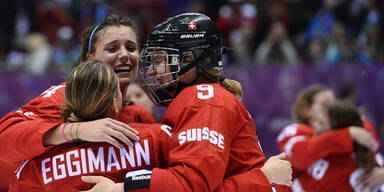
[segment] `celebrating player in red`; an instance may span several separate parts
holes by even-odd
[[[173,127],[173,134],[171,140],[168,168],[164,169],[156,168],[150,173],[142,175],[127,175],[125,185],[125,191],[148,189],[152,191],[247,191],[251,190],[260,191],[273,191],[271,183],[290,185],[291,173],[290,164],[284,160],[284,154],[266,161],[258,143],[254,122],[245,108],[239,101],[241,97],[241,88],[238,82],[224,78],[221,74],[222,66],[221,62],[222,46],[221,37],[214,22],[204,14],[189,13],[176,16],[156,26],[150,34],[140,57],[139,72],[138,76],[141,83],[147,93],[156,104],[169,107],[160,121]],[[146,181],[134,179],[138,177],[145,178]],[[279,167],[271,172],[273,166]]]
[[[363,186],[359,186],[358,179],[360,175],[371,172],[375,165],[374,153],[369,149],[355,142],[353,144],[353,153],[349,153],[331,154],[317,161],[310,166],[307,171],[294,181],[295,185],[292,191],[312,191],[316,192],[329,191],[343,191],[347,192],[362,191]],[[329,103],[325,103],[322,112],[318,113],[317,119],[314,123],[315,133],[316,135],[325,133],[329,130],[338,130],[350,126],[357,126],[362,128],[363,124],[361,116],[356,107],[349,103],[342,101],[334,101]],[[371,191],[378,191],[378,189],[374,189]],[[379,163],[383,164],[382,159]]]
[[[132,123],[130,125],[140,132],[140,140],[131,147],[124,135],[115,132],[114,138],[123,138],[124,144],[118,143],[119,148],[115,147],[108,143],[98,142],[85,142],[80,140],[80,135],[84,135],[83,131],[97,132],[99,130],[92,130],[78,129],[79,122],[98,120],[105,117],[110,118],[113,123],[120,124],[124,124],[116,120],[122,108],[122,95],[119,86],[119,79],[110,66],[98,60],[91,60],[77,66],[68,77],[65,89],[64,98],[66,103],[63,108],[61,115],[65,125],[61,129],[62,138],[67,141],[67,143],[59,145],[39,156],[33,159],[24,162],[22,166],[17,170],[17,181],[10,185],[10,191],[28,191],[32,190],[57,192],[62,191],[73,191],[86,190],[91,188],[92,184],[84,183],[80,178],[84,175],[102,175],[110,178],[117,182],[123,182],[125,173],[134,170],[146,168],[163,167],[167,166],[171,127],[160,124],[146,124]],[[77,141],[73,141],[74,137]]]
[[[377,144],[379,140],[374,141],[371,134],[377,139],[375,130],[371,124],[366,120],[364,120],[364,127],[366,130],[353,126],[338,130],[325,132],[325,133],[315,136],[315,131],[312,125],[316,120],[316,114],[321,113],[323,104],[335,100],[335,97],[331,89],[321,85],[313,85],[300,92],[296,101],[293,112],[294,116],[298,123],[287,126],[280,134],[277,139],[279,149],[287,153],[287,159],[291,162],[294,173],[294,178],[299,177],[307,172],[310,166],[321,159],[333,154],[336,155],[338,154],[353,153],[353,140],[364,146],[372,150],[376,150],[378,148]],[[298,188],[294,181],[292,189]]]
[[[60,130],[64,126],[59,119],[59,113],[57,109],[57,105],[64,104],[63,96],[65,83],[52,87],[15,112],[11,112],[0,120],[0,157],[3,161],[15,163],[35,157],[50,149],[49,145],[56,145],[66,142],[61,138]],[[138,37],[136,25],[128,18],[119,16],[109,13],[101,23],[87,29],[83,35],[82,44],[82,53],[80,60],[85,61],[94,58],[98,59],[106,63],[112,67],[119,78],[121,92],[124,92],[129,83],[135,78],[137,69],[139,52],[138,47]],[[79,135],[83,140],[92,141],[106,141],[116,145],[117,139],[110,140],[110,136],[117,131],[131,138],[137,139],[136,133],[137,132],[125,125],[117,124],[113,121],[109,119],[101,119],[101,120],[85,122],[79,124],[79,130],[100,130],[90,135]],[[132,106],[123,106],[119,119],[125,122],[155,122],[154,118],[142,108],[133,104]],[[83,131],[86,134],[91,132]]]
[[[26,160],[31,159],[47,151],[54,145],[58,145],[67,142],[62,138],[60,130],[63,126],[57,106],[64,103],[63,96],[65,87],[65,83],[60,85],[54,86],[47,90],[24,106],[20,108],[15,112],[9,113],[0,120],[0,160],[9,163],[12,173]],[[111,66],[119,78],[121,92],[124,91],[128,85],[136,76],[139,54],[138,35],[136,24],[126,17],[122,17],[114,14],[108,14],[100,24],[89,27],[84,33],[82,37],[82,52],[79,60],[84,61],[94,58],[98,59]],[[106,118],[93,121],[84,122],[77,124],[84,135],[78,135],[82,140],[91,141],[105,141],[117,146],[118,140],[112,136],[118,132],[133,140],[137,139],[137,132],[125,124],[116,123],[116,120]],[[124,105],[118,119],[125,122],[156,122],[151,114],[142,108],[136,105]],[[126,141],[131,143],[131,139]]]

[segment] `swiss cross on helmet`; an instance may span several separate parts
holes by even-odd
[[[149,35],[143,50],[140,55],[138,77],[142,86],[155,104],[160,105],[168,105],[173,98],[178,94],[174,92],[182,89],[181,82],[179,82],[179,77],[191,69],[195,69],[199,72],[215,67],[221,70],[222,66],[221,60],[222,58],[222,38],[214,22],[208,16],[198,13],[186,13],[175,16],[156,26]]]

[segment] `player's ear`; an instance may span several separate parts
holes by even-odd
[[[108,112],[108,117],[115,119],[119,118],[118,117],[119,111],[118,109],[117,98],[114,98],[113,102]]]
[[[86,55],[86,60],[88,61],[94,58],[94,57],[91,53],[87,52]]]
[[[311,109],[308,107],[304,107],[301,112],[301,115],[307,119],[310,119],[308,120],[312,119],[313,114]]]

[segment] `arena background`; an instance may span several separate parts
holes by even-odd
[[[184,12],[198,12],[205,13],[216,21],[224,38],[225,45],[231,48],[225,56],[224,61],[226,77],[242,82],[244,94],[243,102],[255,120],[258,135],[266,156],[277,154],[276,137],[280,130],[292,122],[291,113],[292,105],[299,90],[309,85],[320,83],[330,86],[340,96],[358,105],[364,114],[370,118],[378,131],[379,137],[383,140],[384,116],[384,79],[383,2],[371,0],[274,0],[265,1],[239,0],[222,1],[218,0],[201,1],[183,0],[111,0],[107,1],[95,0],[90,1],[80,0],[48,0],[44,1],[32,0],[1,0],[0,5],[0,90],[0,117],[11,111],[15,110],[51,86],[61,83],[74,65],[79,54],[79,35],[86,26],[99,21],[111,8],[119,14],[131,16],[137,20],[145,37],[154,25],[171,16]],[[160,114],[165,109],[158,109]]]

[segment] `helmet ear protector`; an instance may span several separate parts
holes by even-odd
[[[149,34],[148,38],[143,50],[140,55],[138,77],[141,85],[156,105],[168,105],[176,95],[182,88],[183,83],[179,82],[179,76],[195,67],[198,73],[210,68],[217,67],[221,70],[222,66],[221,58],[223,49],[221,36],[214,22],[208,17],[202,14],[196,13],[187,13],[175,16],[156,26],[153,31]],[[160,64],[159,57],[163,58]]]

